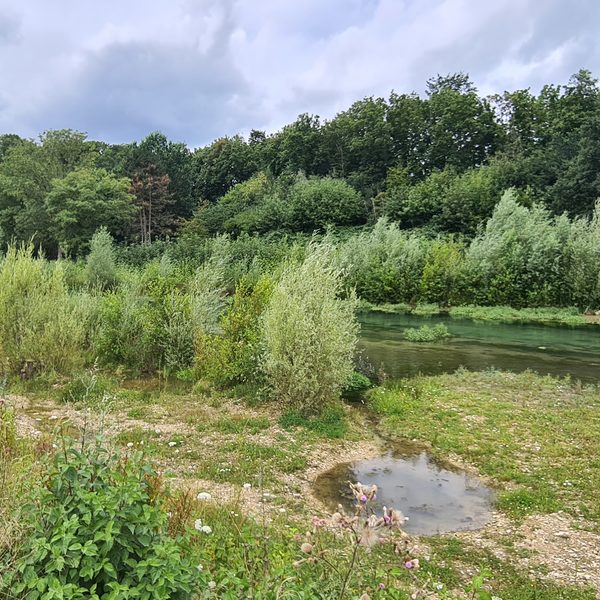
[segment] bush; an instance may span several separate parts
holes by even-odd
[[[408,341],[417,342],[430,342],[439,340],[450,337],[449,329],[442,323],[440,323],[431,327],[427,325],[424,325],[419,328],[409,328],[404,331],[404,336]]]
[[[28,533],[15,566],[0,579],[5,588],[17,595],[24,594],[32,600],[51,597],[76,599],[123,598],[182,599],[192,597],[197,571],[186,555],[186,539],[169,537],[167,514],[162,510],[153,472],[136,458],[122,458],[96,445],[80,452],[72,446],[56,454],[43,486],[36,490],[27,512]]]
[[[51,371],[68,374],[81,367],[86,361],[87,339],[95,303],[91,296],[81,293],[69,293],[65,283],[61,263],[51,265],[44,260],[32,258],[32,247],[10,247],[4,260],[0,265],[0,370],[5,369],[13,373],[18,372],[28,363],[34,372]]]
[[[308,414],[318,413],[330,402],[339,397],[341,390],[353,373],[353,357],[357,341],[358,325],[354,314],[356,302],[353,296],[345,300],[340,298],[342,287],[341,272],[332,266],[332,251],[328,245],[311,247],[305,260],[300,264],[288,264],[274,290],[263,320],[263,334],[265,342],[265,354],[263,368],[272,397],[287,407]]]
[[[117,282],[117,271],[115,254],[112,237],[106,228],[102,227],[93,236],[90,244],[91,250],[87,258],[86,271],[87,284],[92,288],[103,290],[114,287]]]
[[[353,225],[365,223],[366,217],[365,207],[359,193],[343,180],[328,177],[306,179],[301,176],[291,188],[287,200],[289,204],[288,227],[291,231],[300,231],[311,232],[318,229],[323,229],[329,225]]]
[[[196,347],[196,365],[200,375],[220,385],[230,384],[255,383],[260,377],[260,363],[263,347],[260,324],[261,317],[272,291],[272,280],[264,275],[254,286],[244,280],[237,286],[231,307],[222,317],[219,322],[219,333],[210,333],[202,328],[197,336]]]
[[[352,374],[349,381],[345,386],[342,392],[343,399],[351,400],[359,400],[363,398],[365,394],[373,385],[371,381],[367,376],[355,371]]]

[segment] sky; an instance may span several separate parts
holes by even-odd
[[[570,75],[585,67],[600,77],[600,0],[0,0],[0,132],[33,137],[47,129],[70,128],[87,132],[91,138],[117,143],[139,140],[155,130],[195,148],[218,137],[260,129],[272,133],[304,111],[328,119],[365,96],[388,96],[391,91],[423,93],[428,77],[459,71],[467,72],[483,95],[528,87],[537,92],[544,83],[566,83]]]

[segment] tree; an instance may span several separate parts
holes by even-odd
[[[38,142],[27,140],[10,144],[0,165],[0,225],[5,239],[28,242],[33,239],[35,245],[43,248],[50,255],[55,255],[58,248],[46,209],[45,200],[54,179],[61,178],[77,167],[93,166],[97,157],[96,144],[87,141],[84,133],[68,130],[46,131],[40,136]]]
[[[130,183],[127,178],[117,178],[103,169],[83,168],[73,171],[63,178],[54,180],[45,200],[45,206],[50,219],[50,226],[62,252],[76,255],[86,251],[92,236],[97,229],[103,226],[112,234],[122,239],[128,230],[135,213],[134,197],[129,193]]]
[[[254,159],[254,148],[248,144],[241,136],[235,136],[230,138],[226,137],[214,141],[210,146],[197,150],[194,157],[197,174],[197,188],[201,198],[210,202],[214,202],[228,191],[231,187],[246,180],[253,175],[258,168]]]
[[[488,101],[479,97],[473,87],[463,74],[459,74],[459,78],[457,82],[452,75],[448,81],[444,78],[429,87],[429,98],[427,103],[428,119],[427,125],[429,141],[428,149],[424,159],[427,171],[444,168],[450,166],[461,172],[481,165],[502,146],[502,129],[495,120],[493,112]]]
[[[389,125],[386,119],[387,106],[384,99],[371,97],[354,103],[348,110],[338,114],[331,122],[327,123],[324,129],[324,140],[328,154],[328,161],[331,166],[331,171],[335,176],[345,178],[354,187],[368,197],[372,196],[381,190],[387,169],[393,164],[392,141]]]
[[[176,219],[169,209],[174,203],[173,197],[169,191],[170,180],[168,175],[160,175],[156,166],[151,165],[135,176],[132,181],[131,190],[135,197],[135,201],[138,211],[137,231],[141,242],[149,244],[155,237],[161,237],[173,232],[177,223]]]

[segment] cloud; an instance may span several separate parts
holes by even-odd
[[[595,28],[600,16],[600,4],[593,0],[497,0],[491,3],[474,0],[282,0],[106,0],[96,3],[73,0],[42,1],[0,0],[0,91],[0,130],[32,136],[47,128],[70,127],[88,131],[91,137],[117,142],[139,139],[155,129],[195,146],[217,137],[258,128],[271,131],[292,120],[302,111],[328,118],[366,95],[388,95],[390,91],[423,91],[426,79],[438,73],[467,71],[483,94],[530,86],[536,91],[546,82],[562,83],[582,66],[600,75],[600,45]]]

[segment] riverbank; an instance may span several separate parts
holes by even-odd
[[[51,445],[60,439],[57,426],[76,432],[101,428],[104,434],[123,454],[141,448],[172,489],[208,493],[211,498],[188,514],[189,526],[199,515],[213,530],[195,550],[198,561],[216,583],[201,598],[221,598],[233,594],[262,593],[264,598],[275,598],[274,588],[282,593],[300,583],[309,591],[334,594],[338,577],[316,565],[292,566],[304,557],[296,537],[312,527],[313,518],[325,516],[325,509],[312,494],[315,478],[338,462],[373,456],[383,452],[376,428],[390,437],[414,439],[426,445],[433,455],[473,471],[499,491],[492,523],[478,532],[413,537],[411,541],[420,560],[420,569],[412,574],[397,567],[388,572],[385,586],[399,588],[393,592],[377,591],[382,565],[398,563],[398,557],[383,550],[362,553],[350,577],[348,599],[368,591],[375,598],[407,598],[418,592],[421,598],[466,598],[473,578],[483,571],[483,587],[499,598],[516,600],[595,599],[594,585],[600,585],[600,508],[596,492],[600,484],[600,461],[596,442],[600,435],[600,393],[596,387],[576,385],[564,380],[530,374],[456,372],[451,375],[407,379],[372,392],[367,412],[352,405],[340,405],[318,421],[303,422],[255,399],[244,399],[204,386],[141,381],[110,386],[96,399],[81,397],[76,403],[63,404],[61,382],[49,390],[15,389],[6,401],[15,408],[18,432],[27,440]],[[243,548],[250,544],[266,571],[246,562]],[[341,565],[348,558],[347,549],[336,546],[335,554]],[[380,420],[375,429],[370,417]]]
[[[415,305],[403,304],[373,304],[366,302],[361,302],[359,308],[360,312],[379,312],[393,314],[412,314],[418,316],[427,316],[446,315],[455,318],[504,323],[540,324],[549,325],[561,325],[574,327],[592,325],[600,325],[600,315],[580,313],[576,308],[554,308],[550,307],[538,308],[524,308],[518,309],[506,306],[479,306],[471,305],[448,307],[442,307],[436,304],[419,304]]]

